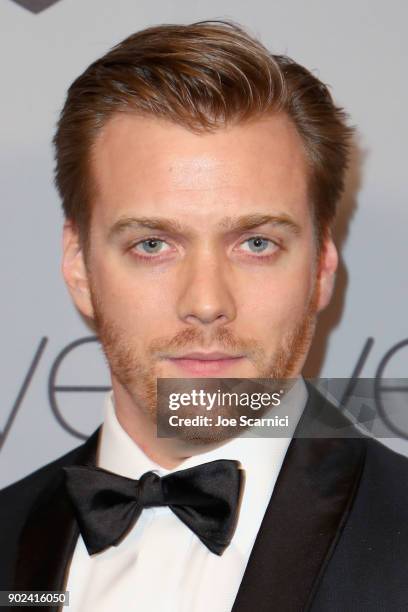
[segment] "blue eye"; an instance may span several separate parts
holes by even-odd
[[[253,253],[262,253],[271,246],[277,249],[277,245],[269,239],[266,239],[260,236],[256,236],[246,240],[243,244],[248,244],[249,250]]]
[[[162,248],[165,243],[164,241],[159,239],[153,238],[149,238],[137,244],[136,247],[137,247],[141,246],[144,252],[148,254],[153,254],[158,253],[163,250],[162,249]]]

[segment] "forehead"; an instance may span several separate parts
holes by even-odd
[[[135,214],[156,214],[172,216],[186,215],[199,223],[217,223],[217,219],[230,214],[273,213],[305,214],[307,206],[307,164],[301,139],[291,121],[283,113],[243,124],[221,128],[214,132],[195,133],[167,121],[124,113],[115,116],[108,121],[94,144],[91,170],[96,188],[92,216],[106,223],[123,216]]]

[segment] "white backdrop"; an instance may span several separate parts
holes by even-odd
[[[391,351],[384,368],[385,376],[408,377],[407,274],[407,127],[408,87],[406,75],[408,9],[405,0],[345,0],[341,3],[324,0],[156,0],[60,0],[45,10],[35,13],[19,5],[41,8],[52,2],[45,0],[3,0],[0,6],[1,108],[0,182],[2,221],[1,234],[2,290],[0,306],[2,398],[0,420],[0,486],[6,485],[81,443],[70,429],[88,435],[100,422],[104,394],[96,388],[110,384],[102,357],[95,342],[80,343],[69,350],[69,344],[91,335],[71,304],[59,272],[62,218],[58,197],[52,183],[53,162],[51,140],[68,85],[91,62],[130,33],[149,25],[167,22],[185,23],[201,19],[230,18],[251,29],[273,52],[286,53],[309,68],[331,87],[337,102],[344,106],[359,129],[358,146],[336,235],[342,247],[342,260],[334,303],[322,317],[306,373],[332,377],[350,377],[369,337],[374,339],[359,372],[361,376],[374,377],[382,360]],[[386,442],[408,454],[407,442],[393,439]],[[68,350],[57,366],[56,360],[64,348]]]

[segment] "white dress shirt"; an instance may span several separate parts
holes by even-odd
[[[289,415],[288,437],[262,438],[250,437],[246,434],[227,442],[215,450],[190,457],[174,470],[167,470],[156,464],[146,456],[121,426],[116,416],[112,394],[107,397],[98,457],[98,466],[126,477],[138,479],[147,471],[153,471],[161,476],[218,459],[237,459],[245,471],[245,483],[237,525],[232,541],[221,557],[210,552],[194,533],[167,507],[144,509],[136,523],[119,545],[90,556],[80,535],[69,567],[66,587],[70,594],[69,612],[141,612],[229,612],[233,605],[256,537],[272,493],[293,433],[307,401],[307,391],[303,380],[299,379],[273,414]]]

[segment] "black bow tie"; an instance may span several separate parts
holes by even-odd
[[[117,544],[139,517],[143,509],[155,506],[169,506],[179,519],[189,527],[212,552],[221,555],[231,541],[236,525],[243,475],[238,462],[230,460],[218,460],[180,471],[161,477],[151,471],[146,473],[138,480],[130,479],[97,467],[77,466],[65,468],[67,492],[73,504],[80,530],[89,554],[93,554]]]

